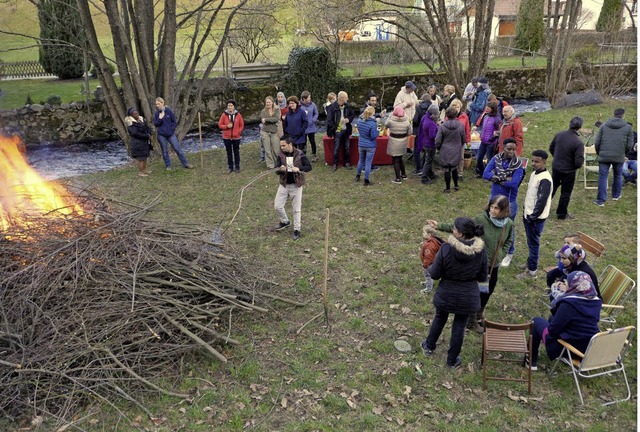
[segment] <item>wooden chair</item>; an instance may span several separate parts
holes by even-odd
[[[623,362],[624,355],[630,344],[631,334],[636,328],[631,326],[598,333],[592,337],[586,351],[582,353],[570,344],[561,339],[557,340],[563,347],[561,354],[556,360],[550,374],[554,374],[557,364],[561,361],[570,366],[582,405],[584,405],[584,400],[580,386],[579,378],[593,378],[605,375],[609,375],[619,372],[623,375],[627,390],[627,398],[607,402],[601,405],[608,405],[631,399],[631,393]]]
[[[585,146],[584,149],[583,179],[585,189],[597,189],[598,177],[595,180],[587,178],[589,173],[595,173],[597,177],[599,170],[598,156],[595,149],[595,144],[590,146]],[[596,182],[596,186],[591,186],[588,184]]]
[[[526,379],[505,377],[501,376],[487,376],[487,365],[488,361],[516,362],[522,364],[525,358],[502,357],[504,356],[493,357],[488,354],[493,353],[512,353],[526,355],[531,359],[531,336],[533,326],[531,322],[524,324],[503,324],[485,320],[485,331],[483,335],[482,360],[483,368],[483,388],[487,389],[486,380],[492,380],[507,381],[528,382],[528,392],[531,393],[532,379],[531,362],[529,362],[528,374]]]
[[[580,238],[580,244],[587,252],[591,254],[592,258],[588,257],[588,261],[593,269],[595,266],[597,259],[604,255],[605,245],[596,240],[592,237],[582,232],[578,231],[577,233]]]
[[[601,313],[601,322],[613,325],[616,321],[616,315],[624,309],[624,303],[635,287],[635,281],[627,275],[612,265],[608,265],[603,271],[598,280],[601,294],[603,298],[603,303]]]

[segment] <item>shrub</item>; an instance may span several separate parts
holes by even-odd
[[[62,102],[61,96],[57,95],[51,95],[47,98],[46,103],[53,106],[54,105],[60,105]]]
[[[91,69],[90,70],[90,75],[93,77],[97,77],[97,71],[95,65],[92,65]],[[107,63],[110,74],[113,75],[115,72],[115,66],[111,63]]]
[[[326,47],[296,47],[291,50],[288,61],[288,70],[283,77],[283,90],[287,96],[292,95],[299,95],[302,91],[306,90],[310,92],[317,102],[321,103],[324,99],[327,93],[331,91],[337,92],[337,65],[331,58],[329,51]]]
[[[392,46],[382,46],[384,47],[375,48],[371,53],[371,63],[374,64],[388,65],[389,64],[401,64],[403,61],[403,56],[399,50]]]
[[[32,105],[34,103],[32,99],[30,94],[28,94],[25,102],[25,105]]]

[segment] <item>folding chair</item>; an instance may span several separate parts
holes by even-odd
[[[525,358],[514,358],[490,357],[489,353],[495,352],[504,353],[512,353],[528,355],[531,360],[531,336],[533,327],[531,322],[524,324],[503,324],[485,320],[485,331],[483,335],[482,360],[483,368],[483,389],[487,388],[486,379],[504,381],[528,382],[528,392],[531,393],[532,379],[531,362],[529,362],[528,374],[527,379],[492,376],[487,376],[487,362],[492,361],[515,362],[522,364]],[[528,329],[529,337],[526,333]]]
[[[601,322],[613,325],[616,321],[616,315],[625,308],[623,304],[632,292],[635,286],[635,281],[627,275],[612,265],[608,265],[603,271],[598,280],[601,294],[603,298],[603,303],[601,313]]]
[[[562,339],[557,340],[563,347],[561,354],[556,360],[550,374],[554,373],[555,368],[560,361],[569,365],[574,378],[582,405],[584,405],[584,400],[578,378],[590,378],[622,372],[627,389],[627,397],[602,404],[608,405],[623,401],[629,400],[631,396],[631,391],[622,360],[627,349],[630,344],[631,334],[636,328],[632,326],[622,328],[596,333],[591,339],[584,354]]]
[[[598,189],[597,184],[598,179],[588,179],[588,174],[591,173],[599,174],[599,169],[598,156],[595,149],[595,144],[590,146],[585,146],[584,149],[583,179],[585,189]],[[593,183],[594,181],[596,184],[595,186],[589,186],[589,183]]]
[[[583,248],[585,250],[591,254],[593,258],[591,258],[588,260],[592,268],[594,267],[597,260],[599,258],[604,254],[605,246],[601,243],[590,236],[582,232],[578,231],[577,233],[580,238],[580,244]]]

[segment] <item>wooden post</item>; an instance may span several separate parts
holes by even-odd
[[[203,142],[202,138],[201,119],[201,114],[202,113],[198,112],[198,122],[199,130],[200,150],[200,156],[201,168],[204,168],[203,153]]]
[[[324,272],[323,302],[325,320],[326,324],[330,332],[329,317],[328,313],[327,292],[328,270],[329,237],[329,231],[330,209],[327,207],[326,212],[325,243]]]

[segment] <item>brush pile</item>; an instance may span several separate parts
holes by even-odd
[[[43,416],[68,421],[80,405],[92,399],[112,404],[122,398],[138,404],[145,392],[158,392],[184,398],[190,397],[160,387],[155,383],[175,373],[183,355],[200,352],[207,353],[224,362],[225,345],[239,343],[228,335],[231,311],[266,312],[264,300],[275,299],[287,301],[267,292],[269,283],[249,274],[245,266],[227,247],[207,241],[211,234],[190,226],[162,226],[144,218],[153,205],[117,213],[102,207],[96,199],[85,199],[83,209],[92,208],[82,216],[59,218],[46,217],[19,228],[13,227],[0,238],[0,413],[9,418]]]

